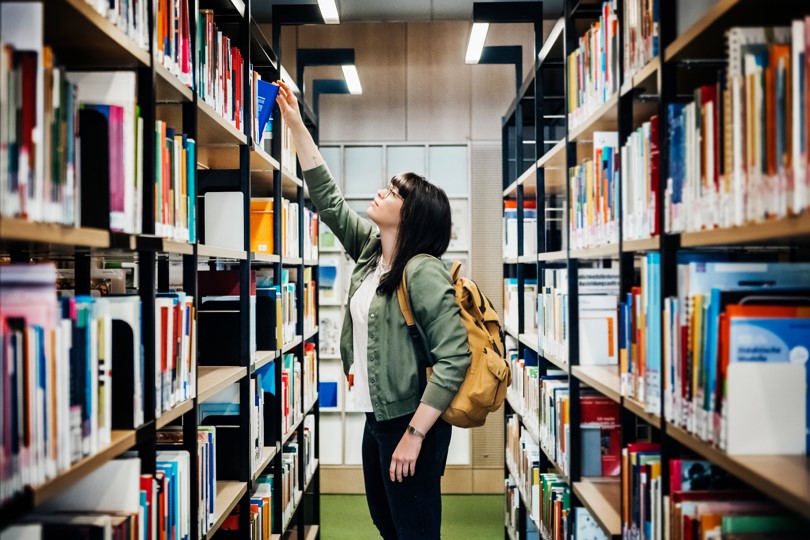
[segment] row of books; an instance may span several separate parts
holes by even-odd
[[[249,521],[250,527],[249,538],[256,540],[270,540],[274,525],[274,501],[275,483],[273,474],[263,474],[256,479],[255,488],[250,497],[250,516]],[[220,536],[227,538],[239,538],[239,531],[240,505],[236,505],[229,516],[224,520],[220,528]]]
[[[303,376],[302,387],[304,403],[307,404],[313,403],[318,396],[319,386],[318,354],[314,343],[307,341],[304,345],[303,370]]]
[[[504,216],[503,235],[504,257],[509,258],[513,258],[518,256],[518,235],[517,200],[504,200]],[[524,201],[523,218],[523,254],[534,254],[538,252],[537,243],[537,216],[536,201]]]
[[[568,55],[566,64],[569,90],[568,105],[569,127],[575,128],[586,120],[589,115],[595,111],[619,90],[619,23],[616,11],[616,0],[603,1],[600,17],[579,40],[578,48]]]
[[[303,231],[299,231],[298,220],[301,211],[298,204],[282,198],[282,217],[281,221],[282,233],[281,255],[285,257],[300,257],[299,241],[302,235],[304,239],[304,258],[310,260],[318,258],[318,226],[319,220],[317,214],[308,208],[303,208],[303,216],[304,226]],[[274,221],[275,209],[274,198],[251,198],[250,207],[251,239],[251,252],[271,254],[275,253],[274,232]],[[213,207],[214,212],[219,211]]]
[[[155,24],[155,44],[156,62],[164,66],[186,86],[192,87],[192,65],[190,27],[190,0],[157,0],[157,14]]]
[[[111,429],[132,429],[143,424],[145,387],[140,298],[136,295],[99,296],[56,296],[56,269],[50,264],[35,265],[7,265],[0,268],[0,335],[4,356],[10,360],[0,366],[4,403],[0,426],[3,459],[0,471],[2,488],[0,499],[6,501],[21,491],[24,486],[42,484],[84,457],[98,452],[111,443]],[[181,293],[159,293],[155,303],[155,378],[156,416],[195,395],[194,334],[194,311],[192,300]]]
[[[157,120],[156,125],[156,146],[159,157],[155,169],[154,196],[155,235],[187,242],[196,242],[196,178],[197,174],[196,141],[185,134],[178,134],[164,122]]]
[[[660,45],[659,12],[659,0],[622,0],[623,66],[623,79],[624,83],[631,81],[634,74],[647,65],[651,60],[659,55]]]
[[[580,249],[618,242],[619,182],[618,132],[593,132],[593,157],[569,169],[570,198],[569,202],[570,236],[570,249]]]
[[[127,452],[119,458],[106,463],[39,507],[35,513],[24,516],[20,522],[3,530],[3,537],[31,540],[54,538],[90,538],[102,540],[133,538],[152,540],[189,537],[192,516],[189,494],[191,472],[190,455],[186,450],[157,450],[155,474],[141,474],[141,461],[134,452]]]
[[[783,509],[746,488],[717,466],[707,461],[696,459],[670,459],[667,473],[662,466],[661,449],[659,443],[639,442],[627,445],[622,452],[623,467],[622,478],[622,519],[623,537],[627,540],[686,540],[690,538],[805,538],[810,531],[810,525],[805,521],[786,513]],[[669,479],[669,492],[663,490],[665,473]]]
[[[645,122],[630,135],[621,150],[622,202],[621,200],[622,214],[623,240],[642,239],[658,235],[660,230],[657,198],[659,191],[659,151],[658,147],[659,127],[658,117],[653,115],[649,121]]]
[[[281,166],[283,170],[295,177],[297,177],[297,171],[296,166],[297,162],[297,158],[295,142],[292,134],[292,130],[282,120],[281,127]]]
[[[580,365],[614,365],[618,363],[619,356],[618,345],[618,323],[617,310],[619,286],[619,273],[617,268],[579,268],[578,275],[579,358]],[[538,297],[537,317],[538,321],[539,350],[544,357],[562,360],[567,359],[569,330],[568,325],[569,310],[568,301],[568,270],[547,268],[543,272],[543,286]]]
[[[506,418],[506,457],[508,465],[515,475],[514,480],[527,505],[527,513],[531,515],[533,520],[537,521],[540,516],[540,499],[539,488],[540,466],[540,448],[531,435],[521,423],[517,415],[511,415]]]
[[[773,262],[774,256],[734,263],[725,253],[680,253],[677,260],[678,296],[665,299],[663,315],[665,414],[672,422],[732,455],[749,454],[806,454],[810,448],[808,384],[810,377],[805,351],[810,347],[810,290],[806,281],[810,264]]]
[[[728,55],[728,74],[716,84],[698,87],[690,104],[669,104],[667,123],[670,136],[669,169],[665,204],[667,232],[677,232],[735,226],[802,213],[810,203],[810,183],[807,134],[810,111],[808,103],[807,76],[810,70],[810,17],[783,27],[733,27],[726,32]]]
[[[91,5],[98,13],[105,17],[137,43],[143,50],[148,50],[150,36],[148,26],[150,14],[148,4],[140,0],[86,0],[87,4]]]
[[[512,374],[512,383],[508,390],[509,401],[516,406],[523,419],[524,424],[531,427],[537,433],[538,429],[539,391],[539,361],[536,353],[528,348],[524,350],[524,358],[519,358],[519,354],[515,343],[511,336],[507,336],[507,358]]]
[[[568,533],[570,529],[571,497],[570,488],[564,477],[554,473],[544,473],[539,475],[538,494],[540,523],[542,534],[551,540],[564,540],[569,537]],[[575,538],[590,538],[587,536],[575,536]]]
[[[645,255],[640,261],[640,285],[632,288],[619,305],[619,366],[622,394],[643,404],[646,411],[659,415],[661,410],[661,379],[662,375],[661,352],[661,284],[660,253],[654,252]]]
[[[504,318],[505,328],[517,331],[518,327],[519,308],[519,290],[517,278],[504,278]],[[537,302],[535,301],[537,297],[537,280],[524,279],[523,286],[523,317],[526,333],[531,333],[536,329],[537,313]]]
[[[198,71],[197,77],[199,98],[203,100],[238,130],[243,131],[245,122],[243,105],[244,87],[244,71],[246,67],[241,53],[231,40],[215,23],[214,10],[200,8],[196,27]]]
[[[609,398],[593,391],[583,389],[580,395],[581,474],[585,477],[615,476],[619,474],[620,468],[619,458],[620,448],[619,404]],[[565,474],[569,474],[570,448],[570,417],[569,382],[564,371],[553,370],[540,379],[540,443],[546,452],[558,465]]]

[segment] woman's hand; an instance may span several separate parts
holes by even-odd
[[[391,481],[395,481],[402,482],[404,477],[415,476],[416,462],[420,452],[422,444],[421,438],[406,432],[398,444],[392,456],[391,465],[389,470]]]
[[[288,126],[293,127],[303,126],[303,121],[300,112],[297,100],[294,93],[288,85],[279,79],[275,84],[280,88],[276,99],[284,121]]]

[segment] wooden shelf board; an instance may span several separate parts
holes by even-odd
[[[155,99],[158,104],[165,103],[176,103],[191,102],[193,99],[193,90],[181,82],[179,78],[160,63],[155,63],[155,70],[157,77],[155,87]]]
[[[503,261],[505,265],[506,264],[513,265],[518,263],[518,258],[516,257],[504,257]]]
[[[281,259],[279,255],[272,254],[251,252],[250,257],[253,262],[272,263],[278,263]]]
[[[662,425],[662,418],[656,414],[652,413],[646,411],[644,404],[629,397],[625,396],[622,399],[622,403],[625,409],[626,409],[656,428],[661,429]]]
[[[68,227],[56,224],[30,222],[25,220],[5,217],[0,217],[0,239],[4,242],[26,242],[50,245],[73,246],[96,248],[106,248],[110,246],[110,232],[103,229],[75,227]]]
[[[789,456],[778,455],[758,456],[730,456],[721,450],[708,444],[679,427],[667,422],[666,427],[667,434],[696,453],[716,464],[756,489],[806,518],[810,519],[810,456],[805,455]]]
[[[147,251],[153,251],[170,254],[188,255],[192,255],[194,251],[194,244],[174,240],[153,235],[138,235],[136,238],[137,249]]]
[[[319,525],[309,525],[305,527],[305,531],[304,536],[305,540],[315,540],[318,538],[319,530]]]
[[[246,367],[222,366],[198,366],[198,402],[202,402],[211,397],[229,385],[236,382],[246,375],[247,371]]]
[[[244,482],[228,481],[217,481],[216,486],[215,520],[213,525],[207,533],[206,538],[213,538],[216,533],[224,521],[247,491],[247,484]]]
[[[519,342],[525,346],[538,353],[539,343],[539,338],[537,334],[528,334],[524,333],[519,335]]]
[[[319,465],[319,460],[315,459],[313,463],[312,473],[306,478],[304,486],[304,494],[307,491],[314,477],[317,472]]]
[[[537,168],[543,168],[547,171],[551,169],[560,169],[565,170],[566,166],[566,157],[565,150],[567,140],[562,140],[556,144],[537,161]]]
[[[300,426],[304,418],[305,414],[301,414],[292,426],[290,430],[282,436],[281,442],[282,446],[287,443],[287,442],[296,432]]]
[[[45,42],[53,47],[56,57],[64,64],[72,66],[114,67],[118,68],[131,67],[143,67],[151,65],[149,51],[141,47],[123,31],[99,13],[86,0],[50,0],[44,3],[44,30]]]
[[[566,147],[567,139],[563,139],[556,144],[537,161],[537,167],[543,171],[544,193],[553,193],[560,194],[564,193],[567,185]],[[578,157],[584,157],[584,146],[583,149],[577,148]]]
[[[680,233],[681,247],[698,247],[728,244],[756,243],[793,240],[799,237],[810,237],[810,213],[806,213],[796,217],[730,228],[694,232]]]
[[[619,257],[619,244],[617,243],[593,247],[583,249],[573,250],[569,253],[571,258],[582,259],[609,258]]]
[[[309,331],[305,333],[303,340],[307,341],[311,339],[317,335],[319,331],[319,327],[315,326],[314,328]]]
[[[622,242],[622,252],[635,252],[656,251],[660,249],[660,236],[656,236],[648,238],[632,240],[627,240]]]
[[[565,371],[567,374],[569,371],[569,365],[567,361],[563,359],[557,358],[553,356],[547,355],[543,351],[538,351],[539,356],[545,359],[554,365],[561,370]]]
[[[517,262],[521,264],[535,264],[537,261],[537,254],[532,254],[528,255],[524,255],[517,258]]]
[[[310,267],[318,266],[319,262],[318,259],[305,259],[304,261],[304,265]]]
[[[538,254],[537,260],[542,262],[559,261],[567,260],[568,256],[567,251],[563,250],[562,251],[548,252]]]
[[[252,480],[254,483],[257,479],[267,467],[277,454],[278,450],[277,446],[266,446],[262,448],[261,459],[256,470],[253,472]]]
[[[618,366],[614,365],[612,366],[573,366],[571,372],[574,377],[618,403],[621,403],[620,386],[620,380]]]
[[[594,478],[592,479],[585,479],[579,482],[574,482],[572,487],[575,494],[588,510],[606,534],[611,538],[618,539],[622,531],[620,514],[621,496],[621,484],[618,478]]]
[[[299,265],[303,264],[303,259],[299,257],[282,257],[282,264],[289,266],[294,265]]]
[[[297,346],[302,343],[302,336],[297,335],[293,340],[283,345],[282,350],[282,354],[288,352]]]
[[[111,443],[107,447],[92,455],[85,457],[72,465],[52,479],[36,487],[29,487],[32,502],[35,508],[58,494],[103,465],[129,449],[136,443],[136,430],[111,430]]]
[[[198,139],[198,146],[219,145],[223,145],[236,146],[247,142],[246,136],[238,130],[222,116],[215,111],[211,106],[202,99],[198,99]]]
[[[655,85],[652,89],[654,94],[658,94],[657,84],[658,80],[657,75],[660,68],[660,57],[656,57],[651,60],[643,67],[634,74],[630,83],[622,86],[621,93],[623,96],[632,91],[639,89],[650,90],[650,85]]]
[[[158,418],[157,418],[155,423],[158,430],[164,427],[170,423],[193,409],[194,405],[193,399],[189,399],[179,404],[170,410],[165,412]]]
[[[278,356],[278,350],[274,350],[272,351],[257,351],[254,357],[254,370],[257,370],[275,360]]]
[[[602,105],[596,110],[576,128],[571,131],[568,138],[569,142],[574,142],[581,143],[590,141],[594,132],[599,131],[615,131],[618,124],[618,94],[614,94]]]
[[[510,184],[503,192],[503,196],[504,198],[515,199],[517,195],[516,196],[517,181],[515,181]]]
[[[303,180],[297,177],[296,174],[292,173],[282,166],[281,170],[283,182],[290,185],[295,186],[296,188],[304,186]]]
[[[199,257],[215,258],[224,259],[245,260],[247,257],[247,252],[243,250],[237,250],[202,244],[199,244],[197,253]]]
[[[505,333],[511,336],[517,340],[519,339],[519,333],[515,330],[510,327],[504,325],[504,329]]]

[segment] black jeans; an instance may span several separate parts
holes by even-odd
[[[367,413],[362,446],[363,467],[366,496],[372,519],[384,540],[432,540],[440,538],[441,524],[441,477],[444,471],[451,434],[451,426],[440,418],[427,435],[417,459],[415,476],[403,478],[403,482],[391,481],[389,472],[392,456],[410,421],[411,415],[380,422],[375,419],[372,413]]]

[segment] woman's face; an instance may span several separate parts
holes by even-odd
[[[367,212],[368,217],[380,228],[396,228],[400,225],[403,200],[396,188],[389,184],[386,188],[378,191],[376,196],[369,205]]]

